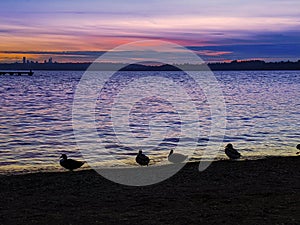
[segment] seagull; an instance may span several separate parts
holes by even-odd
[[[233,146],[230,142],[225,148],[225,154],[231,159],[237,159],[241,157],[241,155],[237,150],[233,148]]]
[[[150,160],[149,157],[148,157],[142,153],[142,151],[140,150],[137,155],[136,158],[136,162],[142,166],[146,165],[148,166]]]
[[[300,149],[300,145],[299,143],[296,147],[299,151]],[[298,152],[295,154],[300,154],[300,152]]]
[[[172,150],[171,150],[168,156],[168,160],[173,163],[180,163],[186,160],[187,158],[187,156],[177,153],[173,153],[175,152]]]
[[[72,159],[68,159],[66,154],[62,154],[60,158],[63,158],[60,161],[60,165],[65,168],[71,170],[69,171],[73,171],[73,170],[81,167],[85,162],[77,161]]]

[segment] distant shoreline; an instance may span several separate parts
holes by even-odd
[[[128,71],[180,71],[179,67],[186,71],[205,71],[209,69],[213,71],[245,71],[249,70],[253,71],[258,70],[300,70],[300,59],[296,62],[266,62],[258,60],[248,61],[235,61],[237,60],[227,63],[212,63],[197,65],[187,64],[179,65],[158,65],[154,66],[150,65],[133,64],[126,66],[126,64],[109,63],[93,64],[93,70],[100,71],[113,71],[117,70]],[[10,63],[0,64],[0,71],[11,70],[39,70],[62,71],[86,71],[92,63],[87,62],[85,63]]]

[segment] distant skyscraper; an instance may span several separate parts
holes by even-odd
[[[23,64],[27,63],[26,62],[26,57],[23,57]]]

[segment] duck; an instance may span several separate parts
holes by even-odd
[[[300,145],[299,143],[296,147],[299,151],[300,149]],[[296,153],[296,154],[300,154],[300,151]]]
[[[225,154],[231,159],[238,159],[242,156],[241,155],[236,149],[234,149],[232,144],[230,142],[225,148]]]
[[[168,156],[168,161],[174,163],[181,163],[187,159],[187,156],[177,153],[174,153],[173,149],[171,150],[170,151],[170,152]]]
[[[62,154],[60,158],[61,158],[60,163],[61,166],[71,171],[72,171],[81,167],[85,162],[74,160],[72,159],[68,159],[66,154]]]
[[[142,166],[148,165],[150,161],[149,157],[142,153],[142,150],[139,150],[138,155],[137,153],[136,159],[135,159],[138,164]]]

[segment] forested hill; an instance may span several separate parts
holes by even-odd
[[[210,69],[214,71],[223,70],[300,70],[300,59],[296,62],[286,61],[288,62],[265,62],[260,60],[244,61],[235,61],[230,62],[218,63],[211,63],[207,64]],[[132,64],[128,66],[124,64],[105,63],[103,64],[93,65],[93,70],[114,71],[114,70],[133,71],[176,71],[181,69],[189,71],[198,70],[207,70],[206,65],[193,65],[189,64],[177,65],[166,65],[152,66],[148,65]],[[84,71],[88,69],[91,63],[7,63],[5,64],[0,64],[0,71],[11,70],[61,70],[80,71]]]

